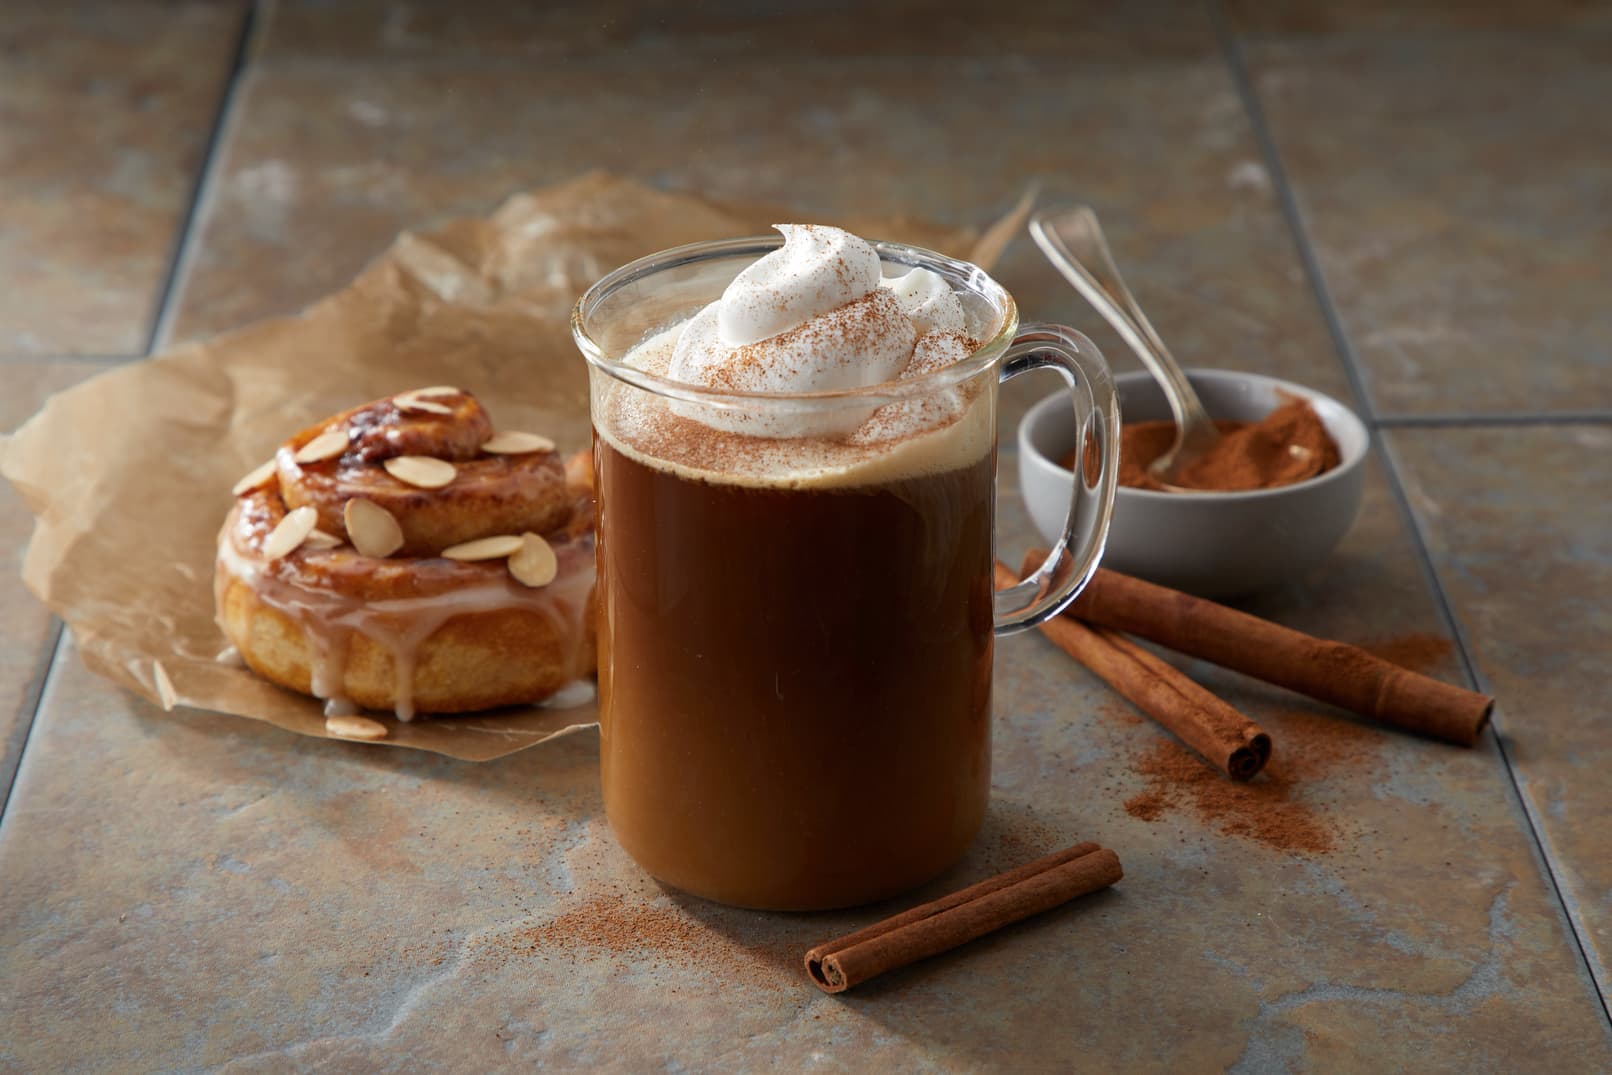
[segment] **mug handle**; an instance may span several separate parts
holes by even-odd
[[[1000,374],[1001,383],[1034,369],[1054,369],[1062,375],[1075,412],[1078,448],[1070,509],[1062,535],[1040,567],[1028,578],[1007,589],[995,592],[993,632],[1000,637],[1032,628],[1052,618],[1068,606],[1094,575],[1108,535],[1117,482],[1120,441],[1120,411],[1111,373],[1094,344],[1075,330],[1053,322],[1026,325],[1006,350]],[[1072,559],[1073,571],[1056,571],[1066,554]],[[1096,480],[1090,481],[1094,452]]]

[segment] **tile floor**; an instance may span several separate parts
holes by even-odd
[[[1423,660],[1426,670],[1497,694],[1496,730],[1471,752],[1385,733],[1207,667],[1190,669],[1293,746],[1252,796],[1311,835],[1298,851],[1150,777],[1167,738],[1036,636],[999,647],[994,807],[977,849],[936,891],[1084,836],[1117,847],[1128,869],[1119,888],[836,1000],[807,987],[796,966],[803,948],[874,913],[771,917],[712,907],[656,887],[614,848],[600,812],[591,735],[485,765],[316,741],[198,712],[164,714],[93,677],[16,580],[28,520],[16,494],[0,490],[0,1070],[599,1068],[1006,1070],[1605,1070],[1612,1065],[1612,869],[1607,868],[1609,627],[1612,338],[1601,268],[1610,258],[1608,120],[1582,103],[1606,96],[1612,13],[1605,5],[1026,4],[1010,21],[898,2],[865,19],[836,4],[811,17],[739,5],[674,21],[623,0],[579,10],[495,4],[72,1],[1,12],[0,423],[13,428],[51,393],[118,361],[298,306],[343,283],[403,226],[490,209],[506,194],[602,167],[658,184],[825,213],[907,211],[960,227],[993,218],[1035,180],[1046,197],[1095,203],[1160,330],[1187,361],[1285,375],[1352,400],[1377,430],[1365,514],[1328,565],[1249,604],[1263,616]],[[1020,242],[1000,270],[1030,315],[1071,320],[1119,361],[1116,342]],[[1001,487],[1005,549],[1030,541],[1007,458]],[[640,932],[638,944],[606,940],[579,926],[604,914]],[[1005,422],[1040,391],[1015,387]]]

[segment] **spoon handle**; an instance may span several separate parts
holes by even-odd
[[[1182,436],[1182,447],[1191,452],[1202,442],[1212,442],[1219,434],[1186,377],[1132,295],[1117,268],[1094,212],[1086,206],[1064,211],[1043,210],[1033,216],[1028,226],[1033,239],[1057,270],[1104,317],[1162,385]],[[1094,266],[1101,278],[1087,267]]]

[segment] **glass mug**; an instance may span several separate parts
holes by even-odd
[[[953,366],[860,390],[750,395],[674,382],[637,356],[670,343],[666,331],[718,297],[738,272],[783,242],[776,236],[688,245],[634,261],[593,284],[573,310],[572,329],[589,367],[597,510],[601,774],[605,811],[618,842],[649,873],[670,886],[723,903],[762,909],[811,910],[854,905],[894,895],[942,873],[964,854],[983,820],[989,789],[993,638],[1039,624],[1065,608],[1094,572],[1109,527],[1118,461],[1119,411],[1109,371],[1091,341],[1058,324],[1019,325],[1012,297],[979,267],[914,247],[874,242],[883,264],[935,271],[957,292],[983,346]],[[1035,576],[998,594],[993,585],[996,412],[998,382],[1032,369],[1056,369],[1065,379],[1084,447],[1064,538]],[[719,431],[733,414],[789,426],[806,436],[789,441]],[[1053,581],[1052,570],[1067,549],[1075,569]],[[944,427],[906,436],[927,421]]]

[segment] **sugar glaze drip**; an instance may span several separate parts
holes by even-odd
[[[420,646],[455,616],[513,610],[543,615],[570,644],[566,665],[568,681],[581,678],[585,664],[586,631],[583,620],[592,583],[591,549],[574,544],[560,546],[561,570],[553,583],[538,590],[524,586],[503,574],[489,574],[484,581],[426,596],[364,601],[324,589],[310,588],[277,576],[260,557],[240,551],[232,539],[220,542],[217,585],[222,589],[232,576],[248,585],[256,599],[288,617],[301,628],[309,643],[310,693],[326,702],[326,715],[339,715],[358,711],[343,692],[353,633],[360,634],[385,649],[392,658],[394,674],[394,711],[399,720],[408,721],[415,717],[414,680]]]

